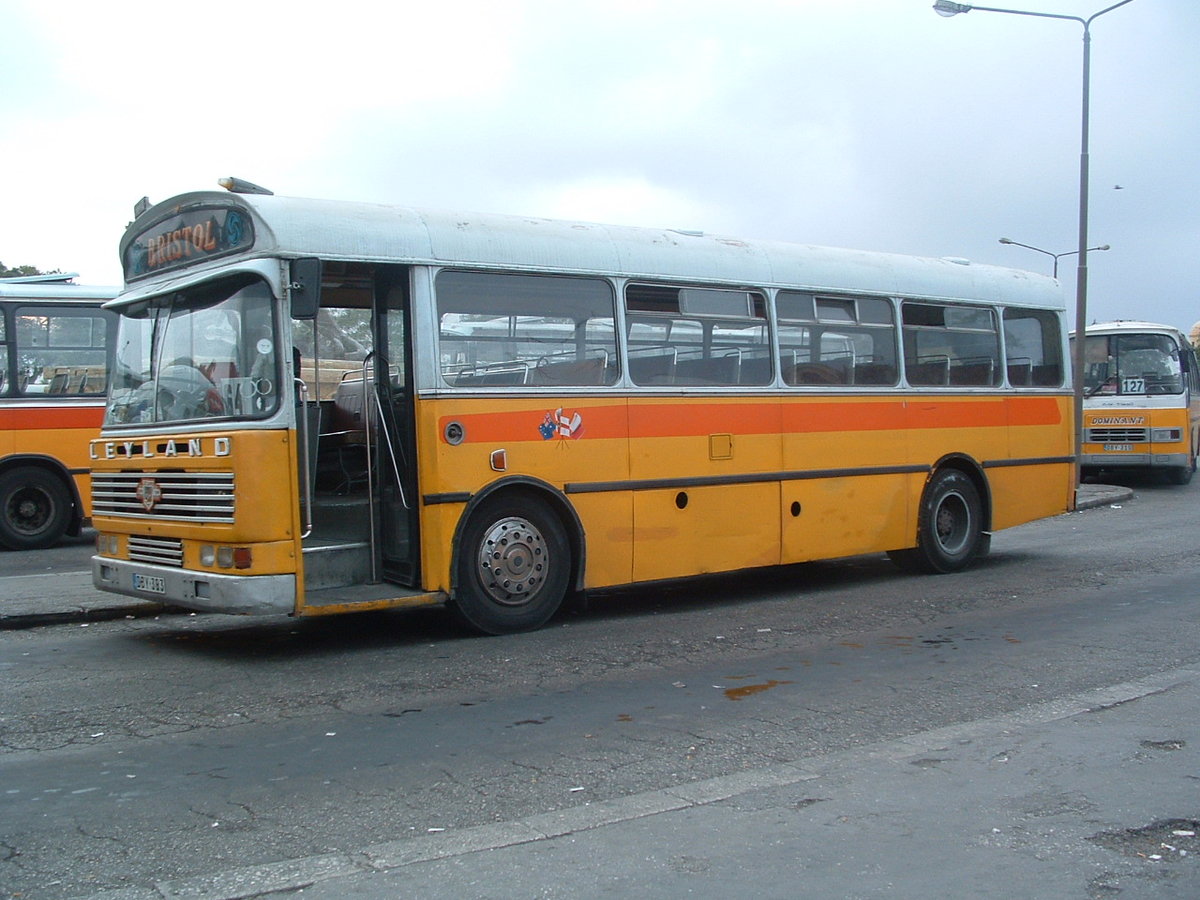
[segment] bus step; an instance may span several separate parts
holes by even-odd
[[[368,540],[371,517],[370,508],[365,498],[326,497],[321,496],[315,499],[313,510],[313,529],[312,540],[305,543],[359,542]]]
[[[364,584],[371,579],[371,546],[365,542],[330,542],[307,546],[303,549],[306,592]]]
[[[382,584],[358,585],[311,591],[307,592],[303,604],[298,611],[298,615],[311,616],[345,612],[420,607],[439,605],[445,602],[446,596],[439,592],[427,592],[384,583]]]

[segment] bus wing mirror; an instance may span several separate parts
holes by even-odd
[[[316,317],[319,306],[322,271],[322,262],[318,257],[294,259],[290,267],[291,277],[289,285],[291,316],[296,319],[312,319]]]

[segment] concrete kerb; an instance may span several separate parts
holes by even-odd
[[[1130,487],[1097,484],[1082,484],[1077,487],[1076,494],[1076,510],[1079,511],[1092,508],[1126,502],[1132,499],[1134,495],[1134,491]]]
[[[78,624],[158,615],[173,608],[159,602],[139,600],[100,592],[93,586],[90,572],[73,572],[26,575],[0,580],[0,630],[12,630],[59,624]]]

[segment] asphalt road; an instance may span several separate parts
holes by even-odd
[[[859,819],[840,855],[750,837],[781,809],[804,810],[830,834],[837,785],[866,784],[879,748],[911,748],[937,772],[950,728],[975,736],[1000,730],[1013,748],[1057,717],[1036,713],[1110,690],[1137,709],[1159,694],[1181,701],[1200,656],[1194,585],[1200,564],[1195,511],[1200,484],[1179,488],[1145,481],[1130,502],[1068,515],[996,534],[990,558],[967,574],[909,577],[874,557],[623,592],[600,599],[534,635],[466,638],[438,610],[305,621],[178,615],[65,624],[0,633],[5,690],[0,716],[0,896],[55,900],[78,897],[254,896],[265,890],[306,891],[313,896],[575,897],[622,893],[653,882],[653,896],[727,896],[730,884],[767,896],[876,896],[845,864],[869,846],[888,847],[889,821]],[[1154,765],[1123,774],[1129,795],[1123,815],[1091,785],[1064,786],[1060,771],[1025,772],[1022,828],[1066,814],[1090,835],[1200,817],[1200,790],[1157,798]],[[1135,878],[1129,858],[1091,842],[1088,850],[1056,861],[1083,897],[1106,896],[1116,872],[1125,896],[1200,897],[1200,851],[1159,879]],[[1004,868],[957,860],[943,837],[879,854],[879,896],[955,896],[951,875],[1001,877]],[[907,828],[919,835],[964,806],[966,782],[947,780],[909,798]],[[1140,722],[1147,742],[1182,743],[1170,756],[1173,778],[1198,780],[1197,737]],[[665,869],[637,866],[629,842],[682,844]],[[651,798],[692,792],[716,798],[706,801],[659,809]],[[429,840],[464,839],[463,852],[428,856]],[[586,829],[547,829],[545,816],[583,821],[602,812]],[[783,806],[744,800],[773,789],[793,792]],[[720,852],[759,863],[743,870],[719,861]],[[540,821],[537,842],[511,840]],[[52,565],[66,574],[78,545]],[[1087,737],[1099,751],[1107,732],[1094,728]],[[892,782],[875,773],[875,797]],[[1178,711],[1160,711],[1158,722],[1174,723]],[[804,894],[801,876],[825,892]],[[942,883],[912,875],[945,872]]]

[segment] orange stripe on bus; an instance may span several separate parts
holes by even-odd
[[[100,407],[27,407],[12,406],[0,408],[0,429],[13,430],[34,430],[76,428],[100,429],[104,409]]]
[[[855,432],[909,429],[961,428],[1050,425],[1063,422],[1058,397],[947,398],[898,398],[894,400],[832,401],[783,399],[779,401],[644,403],[569,406],[545,411],[535,409],[442,416],[439,422],[442,431],[451,420],[464,425],[466,443],[512,442],[567,437],[574,439],[603,438],[653,438],[704,435],[714,433],[748,434]],[[558,421],[569,422],[578,412],[580,424],[575,432],[561,435]],[[545,427],[549,438],[538,431]]]

